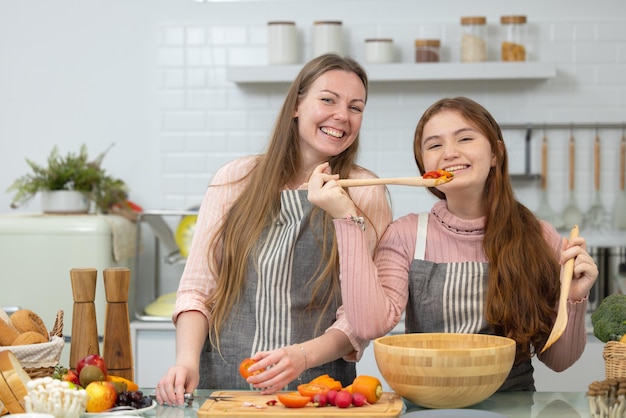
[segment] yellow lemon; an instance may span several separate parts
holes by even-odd
[[[175,236],[175,240],[179,248],[181,256],[185,258],[188,256],[191,243],[196,224],[197,219],[197,215],[188,215],[183,217],[178,226],[176,232]]]

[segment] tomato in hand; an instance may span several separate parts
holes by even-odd
[[[297,392],[290,392],[286,393],[279,393],[276,395],[279,401],[283,405],[288,408],[301,408],[307,405],[312,399],[307,396],[302,396]]]
[[[248,371],[249,367],[253,365],[256,361],[250,358],[246,358],[240,363],[239,368],[239,372],[244,379],[246,379],[251,376],[259,374],[264,370],[259,370],[252,372]]]

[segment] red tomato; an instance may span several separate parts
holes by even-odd
[[[438,170],[426,172],[422,177],[422,178],[427,179],[429,178],[434,179],[442,177],[449,178],[453,176],[452,173],[446,171],[441,169],[438,169]]]
[[[261,374],[262,370],[258,370],[252,373],[248,371],[248,368],[255,363],[256,363],[256,361],[250,358],[245,358],[240,364],[239,369],[240,375],[245,379],[253,375]]]
[[[297,389],[301,396],[306,396],[312,399],[316,394],[325,393],[329,391],[329,387],[323,384],[317,383],[307,383],[298,385]]]
[[[311,398],[306,396],[302,396],[297,392],[290,392],[286,393],[278,393],[277,396],[279,402],[288,408],[301,408],[305,406],[310,402]]]

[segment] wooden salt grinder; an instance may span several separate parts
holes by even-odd
[[[99,343],[96,316],[95,303],[94,305],[95,298],[97,275],[97,270],[94,268],[83,268],[79,269],[70,269],[71,284],[74,302],[73,306],[72,327],[70,350],[70,368],[75,369],[78,361],[89,354],[99,354]]]
[[[103,349],[103,357],[109,373],[134,381],[133,361],[130,332],[130,324],[128,308],[128,295],[130,280],[130,269],[121,268],[108,268],[103,271],[106,299],[107,300]]]

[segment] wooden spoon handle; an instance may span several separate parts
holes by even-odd
[[[541,189],[546,191],[547,187],[547,161],[548,155],[547,142],[547,138],[544,134],[542,141],[541,152]]]
[[[574,166],[575,162],[575,140],[573,135],[570,136],[569,147],[569,190],[572,191],[574,190],[574,170],[575,170]]]
[[[359,179],[341,179],[336,182],[342,187],[353,187],[377,185],[400,185],[411,186],[432,187],[449,182],[453,178],[444,177],[432,179],[425,179],[422,177],[397,177],[395,178],[381,178]]]
[[[574,258],[567,260],[563,268],[563,274],[561,282],[560,306],[565,306],[569,293],[572,278],[573,274],[574,264]],[[569,240],[571,241],[576,238],[579,234],[579,227],[576,225],[574,225],[571,230]]]
[[[600,137],[596,134],[594,142],[594,187],[595,191],[599,191],[600,187]]]
[[[622,140],[620,145],[619,156],[619,189],[624,192],[624,177],[626,177],[626,134],[622,134]]]

